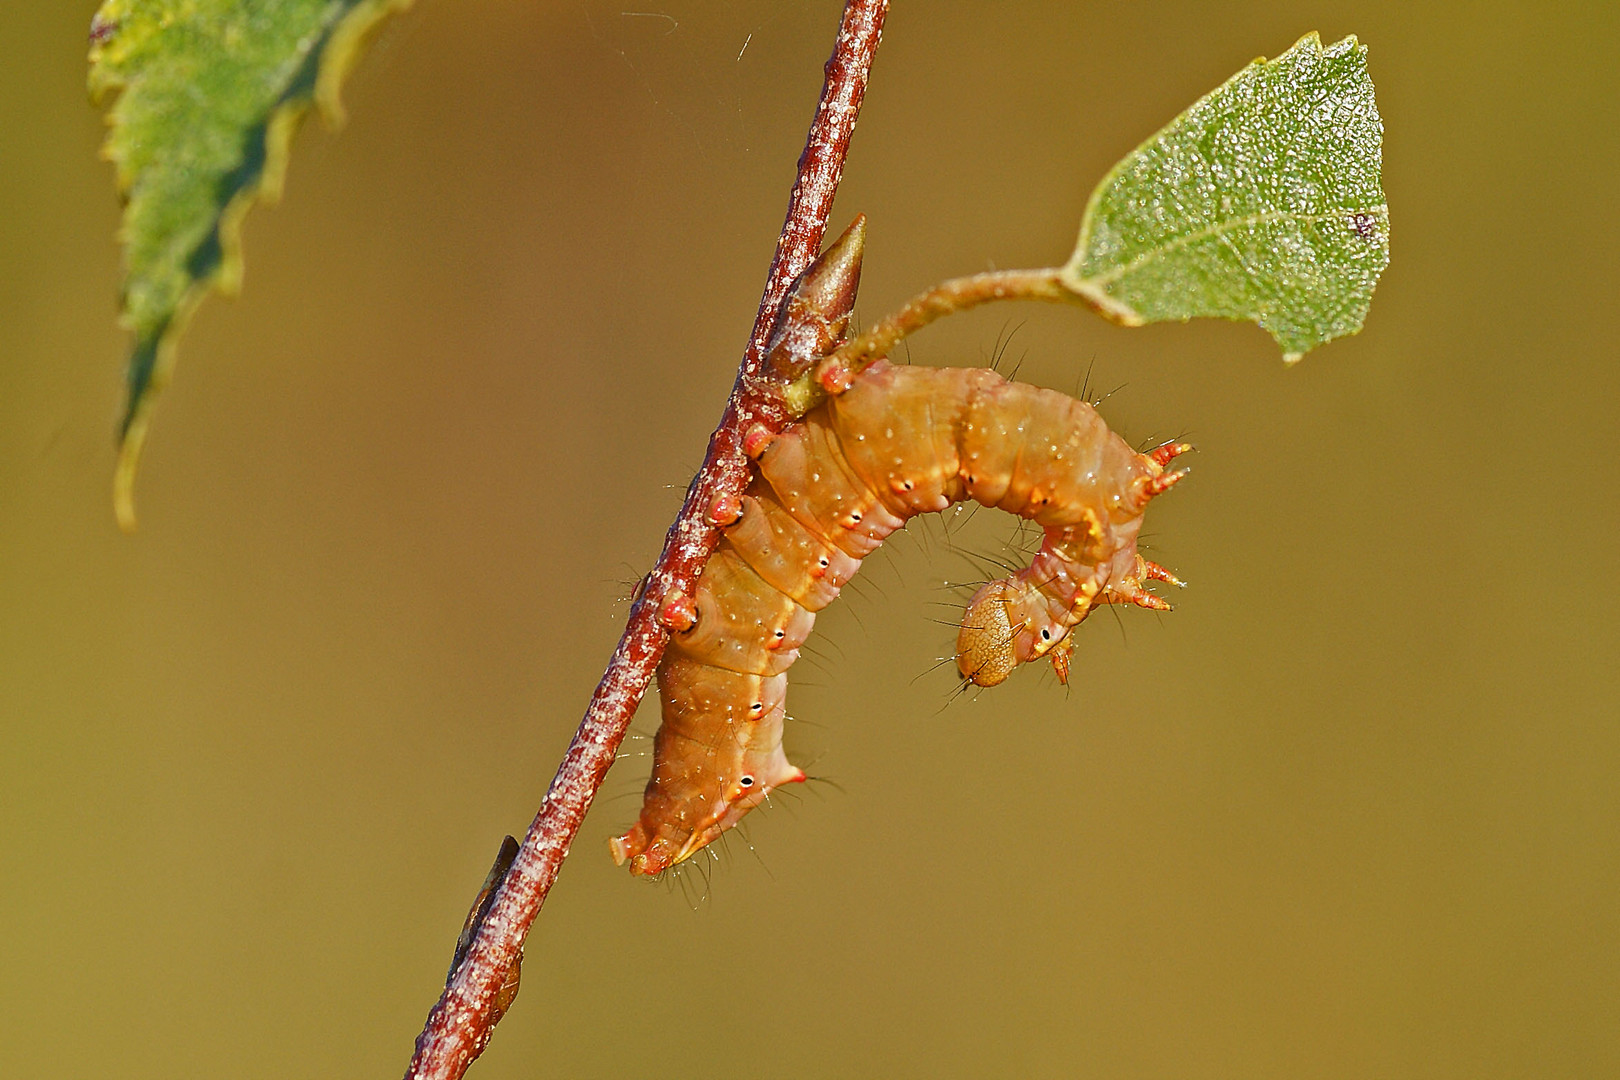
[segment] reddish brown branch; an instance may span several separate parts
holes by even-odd
[[[780,400],[781,383],[762,369],[767,337],[791,283],[810,264],[820,247],[888,7],[887,0],[847,0],[833,53],[826,66],[823,92],[812,123],[754,328],[725,411],[683,505],[574,738],[486,918],[418,1038],[407,1078],[458,1079],[487,1043],[495,1021],[492,1006],[624,736],[664,650],[668,635],[656,617],[666,598],[689,593],[719,538],[706,513],[719,495],[741,495],[749,474],[741,448],[743,434],[756,423],[778,431],[792,419]]]

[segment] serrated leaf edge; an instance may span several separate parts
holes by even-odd
[[[1325,56],[1328,50],[1343,47],[1364,55],[1367,49],[1351,34],[1327,47],[1322,46],[1318,31],[1309,31],[1276,58],[1258,57],[1193,103],[1120,158],[1095,187],[1084,210],[1078,239],[1068,262],[1061,268],[1059,279],[1062,285],[1113,322],[1126,326],[1145,326],[1146,320],[1133,306],[1112,296],[1105,287],[1156,258],[1194,242],[1235,229],[1269,221],[1291,220],[1312,223],[1358,214],[1378,215],[1388,224],[1388,203],[1361,209],[1336,210],[1331,214],[1303,214],[1287,211],[1276,211],[1218,223],[1174,240],[1101,275],[1089,277],[1079,272],[1094,229],[1097,208],[1106,191],[1128,164],[1191,111],[1263,65],[1275,62],[1303,47],[1313,47],[1318,56]],[[1293,365],[1303,358],[1304,352],[1284,352],[1284,364]]]
[[[128,399],[120,426],[118,452],[113,481],[113,505],[118,524],[124,532],[133,532],[137,525],[134,501],[134,485],[139,459],[148,435],[154,401],[171,380],[177,357],[178,342],[200,302],[213,290],[229,296],[239,293],[243,274],[241,227],[248,211],[258,202],[275,203],[283,190],[292,137],[312,102],[317,104],[326,122],[334,128],[344,122],[341,87],[369,36],[388,15],[408,9],[414,0],[362,0],[328,29],[324,45],[317,44],[318,58],[313,92],[299,92],[294,88],[270,111],[265,124],[264,160],[258,177],[233,194],[220,212],[215,232],[221,253],[217,264],[208,274],[193,281],[154,339],[137,340],[130,356],[131,370],[143,352],[150,352],[152,367],[143,390]],[[110,92],[123,89],[127,79],[100,77],[93,65],[90,83],[91,100],[99,104]],[[120,193],[127,194],[132,179],[118,168]],[[102,152],[110,161],[110,137]],[[92,66],[100,46],[92,46]],[[120,318],[128,326],[127,311]]]

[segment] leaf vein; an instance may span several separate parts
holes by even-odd
[[[1176,238],[1142,253],[1126,263],[1098,275],[1088,276],[1082,280],[1096,286],[1105,286],[1113,283],[1144,266],[1175,251],[1212,237],[1227,238],[1228,234],[1242,228],[1290,220],[1309,225],[1325,221],[1362,215],[1388,218],[1388,203],[1370,207],[1336,209],[1330,213],[1306,214],[1293,211],[1271,211],[1217,222]]]

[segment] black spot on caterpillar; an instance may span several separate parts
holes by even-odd
[[[686,859],[721,835],[779,786],[806,779],[781,748],[788,671],[811,630],[815,614],[832,602],[871,552],[912,517],[970,500],[1027,518],[1044,529],[1043,543],[1028,566],[980,588],[965,609],[955,651],[960,674],[980,686],[999,684],[1020,664],[1048,656],[1066,679],[1069,631],[1100,604],[1129,603],[1163,610],[1169,605],[1143,588],[1144,581],[1176,579],[1137,553],[1137,537],[1147,504],[1186,474],[1165,469],[1188,446],[1170,443],[1142,455],[1113,433],[1090,405],[1057,392],[1008,381],[991,370],[901,367],[878,361],[776,438],[752,444],[758,473],[738,506],[717,507],[711,519],[725,526],[723,538],[700,578],[689,609],[696,621],[673,635],[658,671],[663,720],[655,738],[655,762],[638,822],[610,844],[614,859],[638,874],[655,874]]]

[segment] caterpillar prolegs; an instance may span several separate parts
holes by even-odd
[[[694,623],[672,636],[657,675],[662,707],[653,769],[638,822],[610,844],[614,859],[638,874],[656,874],[703,849],[781,785],[806,779],[782,752],[787,674],[815,620],[877,547],[911,518],[969,500],[1028,518],[1045,529],[1042,545],[1028,566],[980,588],[965,609],[956,645],[960,675],[984,687],[1003,681],[1017,665],[1048,656],[1066,678],[1068,632],[1100,604],[1127,603],[1162,609],[1169,605],[1142,587],[1148,579],[1176,582],[1174,576],[1137,554],[1137,537],[1147,504],[1186,474],[1165,469],[1188,446],[1171,443],[1142,455],[1113,433],[1091,406],[1060,393],[1006,380],[992,370],[898,366],[880,360],[782,434],[750,449],[758,472],[697,584]]]

